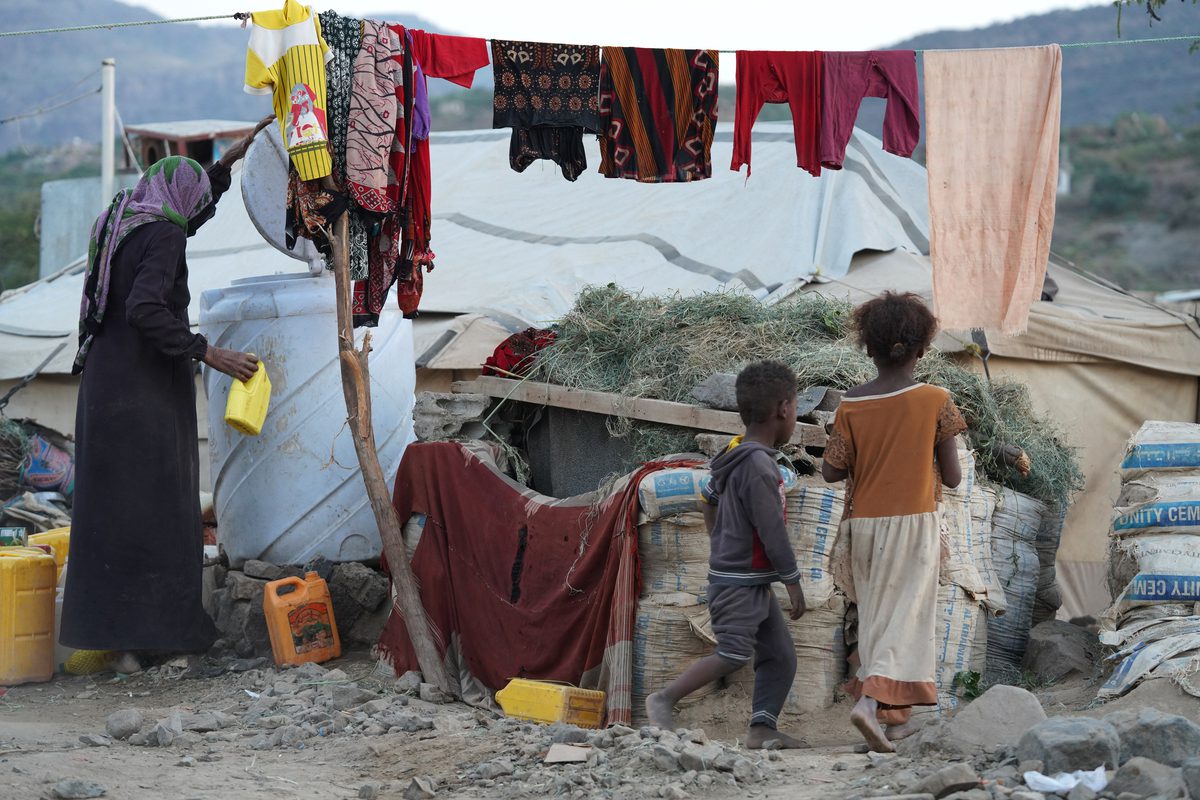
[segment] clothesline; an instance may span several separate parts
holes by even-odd
[[[243,21],[249,17],[245,11],[233,14],[115,23],[106,23],[81,26],[47,28],[18,31],[0,31],[0,38],[53,33],[90,31],[166,24],[226,20]],[[1059,43],[1060,48],[1080,48],[1121,45],[1151,44],[1188,41],[1200,41],[1200,33],[1195,34],[1137,39],[1122,39],[1067,43]],[[736,54],[736,50],[722,50],[718,51],[723,54]],[[915,49],[915,53],[920,54],[928,51],[924,49]],[[997,48],[955,48],[959,49],[999,49]]]
[[[0,119],[0,125],[6,124],[20,120],[29,118],[68,106],[74,103],[102,92],[102,87],[96,87],[95,89],[53,105],[37,107],[28,111]]]

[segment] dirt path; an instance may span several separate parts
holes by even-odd
[[[433,729],[407,733],[392,732],[375,735],[347,732],[307,738],[294,746],[255,750],[263,730],[242,725],[216,732],[184,734],[168,747],[133,746],[118,740],[101,747],[83,744],[79,737],[103,735],[109,714],[134,707],[144,712],[147,727],[158,719],[203,712],[244,715],[269,685],[255,672],[202,679],[182,678],[180,668],[124,678],[102,673],[94,678],[62,676],[51,683],[10,688],[0,700],[0,797],[49,798],[58,781],[71,777],[103,785],[109,797],[135,799],[315,798],[402,797],[414,777],[430,778],[438,788],[436,797],[606,796],[631,798],[655,796],[684,775],[655,769],[648,759],[612,771],[614,787],[587,784],[606,770],[582,765],[531,768],[488,784],[478,776],[479,765],[506,758],[538,763],[546,749],[535,739],[542,733],[518,730],[479,711],[457,704],[434,706],[412,699],[405,707],[432,719]],[[794,728],[819,747],[811,752],[771,756],[765,780],[740,789],[727,774],[714,773],[717,782],[693,796],[734,797],[750,794],[768,797],[816,798],[837,796],[852,783],[853,767],[864,759],[852,753],[854,738],[848,725],[835,725],[844,708],[796,721]],[[737,697],[684,712],[681,722],[693,726],[706,721],[713,739],[734,745],[742,729],[730,720],[745,716]],[[394,700],[394,680],[376,671],[376,664],[362,653],[324,665],[342,670],[360,688]]]
[[[342,731],[325,730],[335,724],[318,722],[310,735],[302,733],[300,720],[325,719],[318,708],[305,706],[328,696],[331,680],[298,678],[298,671],[259,670],[200,679],[182,677],[182,665],[129,677],[64,677],[47,684],[13,687],[0,700],[0,798],[49,798],[58,780],[75,778],[104,785],[108,797],[132,800],[256,798],[401,798],[415,777],[430,780],[438,798],[599,797],[757,797],[805,800],[846,797],[864,790],[872,781],[868,757],[853,752],[859,740],[848,722],[847,704],[789,720],[788,729],[814,744],[814,750],[759,756],[736,748],[750,701],[733,694],[681,711],[679,723],[729,747],[727,757],[750,758],[749,777],[735,782],[730,770],[688,774],[673,764],[662,767],[659,742],[628,731],[594,750],[604,758],[591,764],[548,766],[541,764],[552,730],[503,720],[459,704],[435,705],[397,694],[393,677],[380,673],[368,655],[359,653],[324,666],[341,670],[345,684],[372,701],[344,712],[351,724]],[[143,711],[147,731],[157,720],[213,712],[229,722],[222,729],[180,734],[167,747],[135,746],[121,740],[91,747],[79,738],[105,734],[105,721],[113,711],[132,708]],[[1079,712],[1094,696],[1094,686],[1079,681],[1047,690],[1042,697],[1049,714]],[[379,714],[405,725],[416,720],[410,733],[376,724]],[[292,700],[308,694],[317,700]]]

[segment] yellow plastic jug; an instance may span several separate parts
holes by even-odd
[[[326,582],[315,572],[307,572],[304,579],[290,577],[268,583],[264,590],[263,608],[273,652],[276,663],[298,665],[307,662],[321,662],[341,656],[341,647],[332,602]],[[280,595],[279,589],[292,586],[293,591]]]
[[[507,716],[550,724],[560,722],[578,727],[600,729],[604,716],[605,693],[601,691],[579,689],[571,686],[549,682],[524,679],[512,679],[505,688],[496,693],[496,699]]]
[[[271,393],[271,384],[264,364],[259,360],[257,372],[247,381],[234,380],[229,391],[225,415],[225,422],[237,431],[249,436],[256,436],[260,433],[268,411]]]
[[[69,550],[70,527],[64,527],[42,533],[30,535],[28,539],[29,546],[48,545],[52,548],[57,568],[57,574],[60,578],[67,559]]]
[[[54,644],[56,569],[54,557],[37,548],[0,548],[0,686],[50,680],[54,673]]]

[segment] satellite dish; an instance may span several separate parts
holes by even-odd
[[[321,268],[323,258],[312,242],[304,238],[298,238],[294,249],[288,250],[285,239],[285,222],[289,159],[276,125],[265,128],[252,142],[243,161],[241,188],[245,207],[253,224],[266,241],[282,253],[307,263],[314,272]]]

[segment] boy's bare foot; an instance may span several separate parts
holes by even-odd
[[[877,702],[865,695],[857,703],[851,713],[851,721],[863,736],[873,752],[888,753],[895,752],[895,747],[887,738],[876,717]]]
[[[763,749],[768,743],[779,742],[778,749],[808,749],[812,747],[805,741],[765,726],[750,726],[745,746],[749,749]]]
[[[901,740],[914,734],[918,731],[918,727],[911,722],[907,722],[901,725],[890,725],[885,728],[885,735],[888,740],[893,742]]]
[[[647,714],[651,725],[665,731],[675,731],[673,715],[673,703],[661,693],[655,693],[648,696],[645,702]]]

